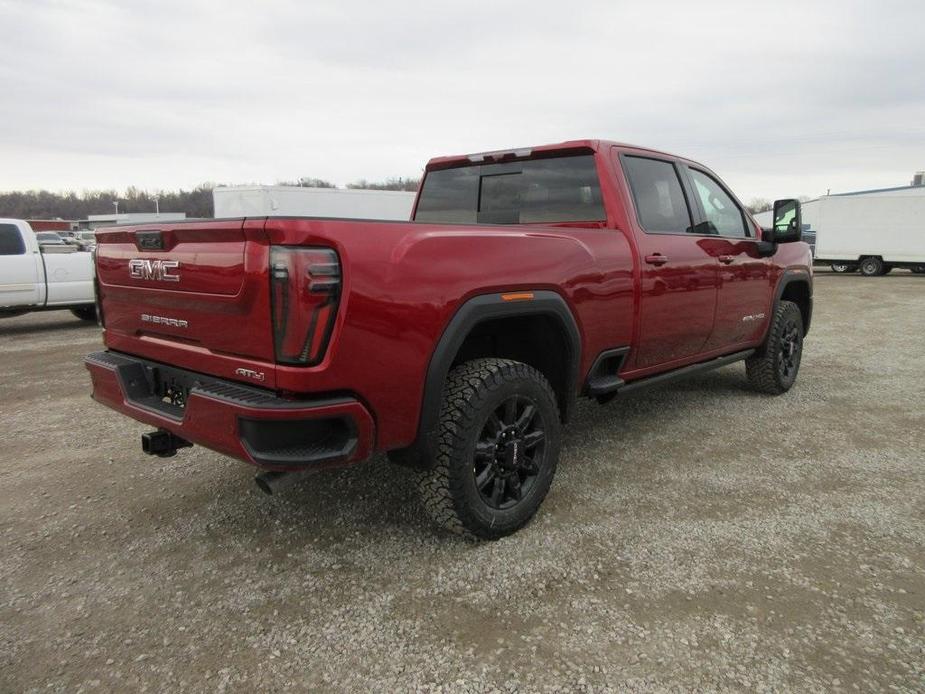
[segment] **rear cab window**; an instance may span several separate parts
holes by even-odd
[[[487,224],[530,224],[604,221],[606,217],[594,155],[586,154],[547,157],[520,161],[472,165],[428,171],[423,183],[414,218],[417,222]]]

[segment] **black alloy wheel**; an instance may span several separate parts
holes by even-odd
[[[431,517],[443,528],[472,539],[498,539],[519,530],[535,515],[550,488],[556,470],[561,440],[561,422],[555,393],[546,377],[531,365],[507,359],[488,357],[465,362],[453,368],[447,377],[438,425],[430,448],[424,451],[419,479],[421,498]]]
[[[476,487],[483,502],[493,509],[508,509],[520,502],[533,486],[544,463],[546,434],[543,416],[532,399],[524,395],[514,394],[509,397],[497,408],[489,414],[483,426],[474,450],[473,471]]]

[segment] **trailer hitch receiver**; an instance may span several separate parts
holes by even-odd
[[[142,435],[142,449],[144,453],[161,457],[170,457],[175,456],[179,448],[192,447],[191,443],[181,438],[166,430],[160,429],[153,432],[149,432]]]

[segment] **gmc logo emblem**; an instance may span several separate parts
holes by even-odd
[[[180,278],[179,273],[171,274],[171,270],[178,270],[180,265],[179,261],[169,260],[131,259],[129,262],[129,273],[131,278],[138,279],[171,282],[179,282]]]

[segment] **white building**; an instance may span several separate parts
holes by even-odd
[[[147,212],[143,213],[128,213],[93,215],[88,215],[87,222],[87,226],[92,229],[117,225],[128,224],[142,224],[164,222],[171,222],[182,221],[186,219],[186,213],[182,212]]]
[[[359,189],[342,189],[287,186],[226,186],[213,189],[214,218],[228,218],[274,216],[281,217],[292,216],[392,220],[409,221],[415,197],[415,192]]]

